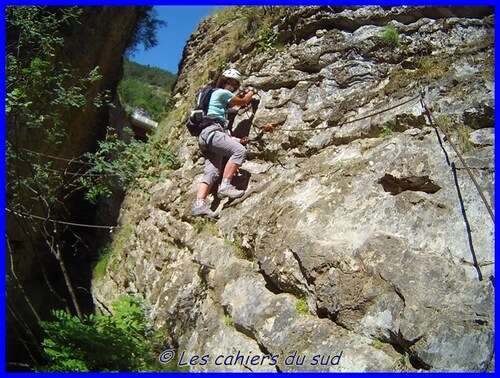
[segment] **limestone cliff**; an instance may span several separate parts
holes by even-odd
[[[265,8],[264,18],[275,12],[265,37],[248,38],[258,21],[243,16],[222,22],[219,14],[204,21],[186,45],[176,90],[177,120],[167,136],[169,146],[177,150],[183,166],[170,174],[168,182],[152,185],[148,193],[129,193],[121,209],[122,246],[111,259],[105,276],[92,281],[95,301],[108,306],[117,296],[127,293],[141,295],[150,303],[154,324],[166,334],[166,349],[174,349],[184,360],[192,356],[206,356],[190,367],[194,371],[491,371],[494,352],[494,224],[486,205],[494,205],[493,126],[494,93],[493,70],[493,9],[486,7],[369,7],[327,7]],[[260,101],[251,108],[240,110],[234,126],[255,136],[261,126],[271,122],[276,129],[248,147],[248,159],[233,182],[247,191],[244,197],[231,203],[214,201],[221,211],[220,219],[209,223],[188,216],[204,164],[196,142],[183,127],[194,92],[203,81],[214,80],[225,64],[240,69],[246,77],[245,83],[260,88]],[[486,206],[449,140],[455,145],[484,193]]]

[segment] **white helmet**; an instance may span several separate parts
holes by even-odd
[[[237,80],[240,84],[241,86],[242,82],[242,78],[241,74],[236,70],[231,68],[226,70],[222,73],[223,78],[224,77],[229,78]]]

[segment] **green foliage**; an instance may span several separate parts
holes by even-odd
[[[238,40],[242,39],[256,44],[256,48],[258,52],[267,51],[276,51],[277,37],[272,30],[272,26],[278,18],[282,17],[287,11],[287,7],[271,6],[237,6],[235,7],[228,7],[223,9],[217,13],[217,21],[224,25],[235,20],[242,20],[243,25],[238,25],[238,36],[233,40]],[[235,49],[229,48],[227,53],[232,53]],[[234,42],[240,44],[242,42]]]
[[[272,26],[278,18],[282,17],[287,7],[269,6],[243,6],[238,8],[240,13],[246,21],[246,38],[256,40],[256,48],[258,52],[272,52],[276,51],[277,45],[277,35],[272,31]]]
[[[66,138],[69,115],[77,109],[100,107],[106,104],[109,93],[96,93],[92,89],[95,83],[100,80],[99,67],[95,67],[89,72],[80,72],[68,63],[57,58],[57,52],[64,48],[63,32],[77,24],[85,10],[80,7],[12,6],[6,8],[7,45],[6,54],[6,74],[7,164],[7,190],[9,194],[9,207],[19,210],[29,200],[41,201],[48,206],[57,206],[72,190],[77,190],[51,161],[43,160],[38,156],[27,156],[23,148],[28,141],[37,140],[41,146],[59,146]]]
[[[253,261],[255,260],[255,256],[253,251],[249,248],[244,247],[242,241],[237,239],[232,240],[232,241],[227,238],[224,239],[224,244],[233,248],[235,257],[242,259],[245,259],[249,261]]]
[[[130,225],[126,225],[126,226],[119,228],[113,233],[112,238],[112,242],[108,244],[102,248],[99,254],[99,259],[95,265],[93,271],[93,278],[100,278],[104,276],[106,272],[108,266],[112,260],[113,256],[117,255],[121,255],[126,247],[128,241],[133,233],[132,229]],[[116,269],[116,259],[114,264],[111,265],[111,269]]]
[[[393,133],[393,129],[390,127],[386,127],[382,129],[379,136],[382,138],[386,138],[392,135]]]
[[[214,221],[206,218],[197,218],[193,221],[192,225],[194,229],[195,229],[197,233],[200,233],[206,230],[213,236],[217,237],[218,235],[218,230],[215,224],[214,225]]]
[[[166,22],[157,18],[158,15],[156,9],[152,6],[138,6],[137,8],[138,14],[136,26],[130,41],[127,46],[127,55],[132,56],[138,49],[141,43],[145,50],[155,46],[158,44],[156,33],[158,28],[167,26]]]
[[[99,260],[94,268],[93,273],[93,277],[97,278],[100,277],[104,276],[107,267],[113,251],[112,245],[108,244],[102,248],[100,252],[100,256]]]
[[[143,65],[126,59],[124,62],[124,79],[130,78],[141,81],[149,85],[154,86],[163,87],[170,90],[176,82],[177,76],[167,71],[157,67],[152,67]]]
[[[39,366],[36,370],[47,372],[125,372],[154,371],[162,368],[156,363],[159,350],[158,337],[149,325],[147,313],[142,300],[132,297],[122,297],[113,304],[114,314],[110,316],[98,315],[89,315],[81,319],[60,310],[53,311],[54,321],[42,321],[41,325],[46,335],[42,344],[48,363],[44,366]]]
[[[412,371],[412,366],[410,360],[409,354],[406,352],[403,353],[405,354],[401,356],[393,365],[391,369],[391,371],[398,372],[405,372]]]
[[[423,79],[432,80],[437,79],[441,77],[446,73],[448,68],[446,62],[442,59],[438,57],[426,56],[422,56],[418,58],[418,64],[417,69],[414,76],[418,79]]]
[[[262,52],[270,51],[274,51],[276,49],[275,46],[276,36],[271,29],[265,29],[259,33],[257,43],[257,49]]]
[[[9,129],[16,128],[38,129],[51,145],[60,143],[66,135],[63,123],[65,114],[75,108],[82,108],[87,105],[102,105],[107,94],[90,95],[89,90],[93,83],[101,79],[98,66],[86,73],[81,73],[57,58],[54,52],[65,44],[59,30],[72,23],[78,22],[78,17],[83,13],[79,7],[58,8],[46,7],[7,7],[7,21],[8,33],[12,38],[17,37],[9,46],[6,58],[7,63],[6,70],[6,109]]]
[[[382,35],[382,39],[384,43],[392,47],[395,47],[400,46],[400,38],[399,34],[394,25],[390,24],[387,24],[383,31]]]
[[[218,24],[222,26],[226,26],[228,24],[232,21],[236,19],[235,11],[236,7],[232,6],[228,6],[220,9],[216,11],[216,18],[215,18]]]
[[[395,122],[391,121],[390,121],[386,123],[384,127],[381,131],[379,135],[380,138],[384,138],[388,137],[392,135],[396,129],[396,125]]]
[[[85,197],[89,201],[95,203],[98,198],[111,196],[116,183],[125,190],[132,188],[141,188],[141,179],[148,181],[157,181],[165,178],[167,171],[177,166],[177,158],[158,141],[152,139],[151,143],[145,143],[132,139],[129,143],[119,138],[114,129],[108,128],[105,140],[99,142],[99,150],[95,153],[88,153],[84,155],[92,164],[86,175],[80,177],[79,182],[89,189]]]
[[[371,346],[372,345],[375,349],[381,349],[383,344],[379,339],[374,339],[373,338]]]
[[[274,6],[241,6],[237,8],[236,13],[239,17],[243,17],[246,21],[247,27],[247,32],[250,34],[259,34],[260,31],[270,28],[273,22],[282,15],[284,7]]]
[[[163,119],[171,107],[173,102],[171,94],[171,90],[176,80],[177,76],[159,68],[146,66],[133,62],[125,60],[124,65],[124,73],[123,78],[119,85],[118,90],[121,101],[127,111],[131,112],[136,108],[140,108],[145,110],[150,114],[153,119],[158,120]]]
[[[473,143],[470,140],[470,134],[472,130],[466,126],[462,123],[455,120],[450,116],[445,114],[441,114],[437,116],[436,123],[438,127],[442,130],[451,138],[453,143],[457,146],[461,153],[465,153],[471,151],[474,147]]]
[[[102,195],[110,195],[111,191],[107,185],[93,185],[95,180],[87,174],[77,181],[78,172],[71,177],[67,172],[62,173],[61,166],[36,156],[27,156],[23,149],[30,140],[37,140],[41,148],[60,145],[67,139],[69,119],[75,114],[75,110],[89,110],[109,105],[110,92],[96,93],[96,83],[102,78],[97,66],[88,72],[81,72],[59,56],[60,52],[66,48],[64,36],[81,22],[92,8],[86,7],[10,6],[6,8],[6,29],[7,35],[6,70],[7,165],[10,208],[22,208],[29,199],[48,205],[60,205],[65,198],[86,186],[89,191],[88,198],[94,199]],[[125,163],[112,162],[115,166],[112,174],[116,174],[120,182],[129,185],[133,169],[137,168],[137,163],[151,165],[157,156],[134,144],[126,148],[117,142],[111,142],[107,150],[120,149],[120,156],[125,158]],[[165,24],[156,18],[156,12],[153,7],[138,7],[139,14],[135,33],[130,43],[131,48],[141,42],[147,48],[156,45],[156,28]],[[151,107],[154,114],[161,114],[168,106],[169,93],[156,90],[158,97],[162,97],[162,103]],[[90,174],[109,173],[110,165],[103,164],[102,154],[98,154],[95,167],[91,169]],[[167,151],[159,157],[160,164],[175,160]],[[149,77],[156,76],[160,81],[164,78],[155,71]],[[132,159],[132,153],[138,153],[139,157]],[[109,181],[109,177],[104,177],[101,181]],[[173,81],[169,75],[169,84]]]
[[[299,314],[305,315],[309,313],[309,308],[306,300],[303,296],[302,298],[299,298],[296,302],[296,310],[297,310]]]
[[[232,317],[230,316],[232,315],[226,314],[224,317],[224,322],[226,326],[230,327],[234,327],[234,321]]]
[[[265,16],[265,7],[261,6],[240,6],[237,13],[246,20],[246,30],[249,35],[258,34],[259,30],[266,24],[264,27],[269,26],[269,20]]]

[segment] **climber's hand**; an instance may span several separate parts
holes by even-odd
[[[241,138],[240,137],[240,142],[243,146],[244,145],[248,144],[249,140],[249,138],[245,137]]]
[[[247,86],[246,88],[245,86],[244,92],[245,94],[249,92],[250,91],[251,91],[255,94],[259,93],[258,92],[256,88],[252,86]]]

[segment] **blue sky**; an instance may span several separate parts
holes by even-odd
[[[183,49],[190,35],[194,32],[201,21],[210,14],[220,7],[212,6],[170,6],[155,6],[158,13],[158,18],[167,22],[166,26],[161,28],[157,31],[158,45],[155,47],[145,51],[141,48],[135,55],[129,57],[129,59],[141,64],[164,69],[172,73],[176,74],[178,69],[178,65],[182,57]]]

